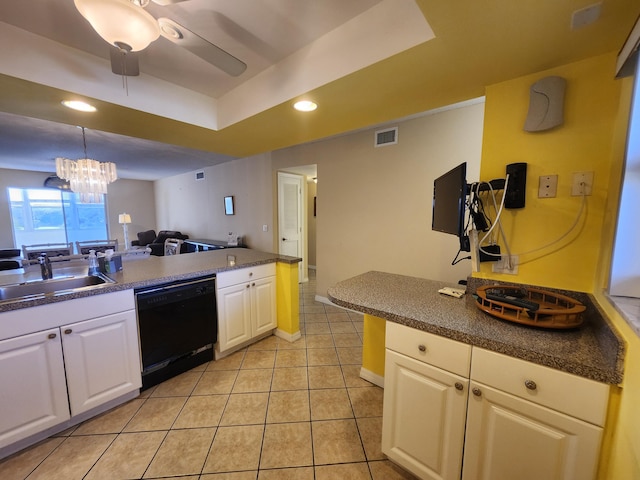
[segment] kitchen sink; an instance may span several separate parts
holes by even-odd
[[[21,283],[4,285],[0,285],[0,301],[16,301],[26,299],[31,299],[35,297],[55,294],[70,293],[77,291],[81,291],[107,284],[116,283],[108,277],[103,275],[91,276],[83,275],[81,276],[73,276],[43,280],[32,281]]]

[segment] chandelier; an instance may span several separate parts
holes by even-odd
[[[56,158],[56,172],[57,176],[70,182],[70,190],[78,194],[81,203],[102,203],[103,194],[107,194],[107,185],[117,179],[116,164],[109,162],[102,162],[87,158],[86,147],[85,128],[82,127],[83,142],[84,150],[84,158],[76,160],[72,160],[60,157]]]

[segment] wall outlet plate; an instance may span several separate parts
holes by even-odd
[[[492,264],[492,272],[497,273],[511,274],[515,275],[518,274],[518,255],[511,255],[511,262],[507,261],[506,255],[503,255],[500,260],[497,261]]]
[[[556,197],[557,193],[558,175],[545,175],[539,177],[539,183],[538,198],[551,198]]]
[[[572,187],[572,191],[571,195],[573,196],[592,195],[594,172],[590,172],[579,172],[573,173]]]

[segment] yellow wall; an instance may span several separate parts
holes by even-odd
[[[298,267],[298,263],[286,263],[278,262],[276,265],[276,292],[277,306],[278,330],[290,335],[294,335],[299,334],[299,296]]]
[[[570,197],[571,173],[578,171],[595,171],[594,191],[588,202],[586,220],[578,234],[564,248],[544,250],[542,256],[525,256],[516,276],[492,274],[487,263],[476,276],[592,292],[626,343],[625,370],[622,388],[613,388],[608,422],[605,432],[599,475],[600,479],[640,479],[640,339],[602,294],[607,283],[618,202],[631,91],[631,80],[614,80],[615,54],[611,53],[488,87],[487,91],[481,172],[482,180],[503,177],[506,163],[528,162],[526,205],[525,209],[507,211],[503,218],[513,253],[526,251],[547,243],[563,233],[572,224],[581,201],[579,197]],[[528,107],[529,85],[547,75],[559,75],[567,80],[564,126],[547,132],[527,133],[522,130]],[[537,199],[538,176],[548,174],[559,174],[558,195],[555,199]]]
[[[487,87],[482,157],[480,173],[482,180],[504,178],[506,164],[525,161],[528,165],[525,209],[505,210],[502,216],[503,225],[513,254],[525,252],[547,244],[564,234],[574,221],[580,208],[581,198],[570,196],[573,172],[594,171],[593,195],[588,197],[586,222],[580,222],[580,228],[558,245],[530,255],[521,255],[518,276],[491,274],[491,263],[483,263],[479,276],[587,292],[593,291],[609,178],[614,126],[618,108],[622,82],[614,80],[615,54],[608,54]],[[529,105],[529,88],[533,82],[550,75],[559,75],[567,80],[564,125],[550,131],[533,133],[525,132],[523,128]],[[539,176],[552,174],[559,175],[557,198],[537,198]]]

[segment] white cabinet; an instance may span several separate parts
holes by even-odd
[[[391,459],[421,478],[428,479],[459,479],[462,459],[469,380],[468,376],[471,347],[460,343],[391,323],[387,323],[386,339],[385,378],[382,443],[382,451]]]
[[[462,480],[487,480],[516,478],[520,480],[586,480],[595,478],[609,394],[608,385],[546,367],[467,345],[387,321],[382,450],[392,460],[423,479],[459,479],[462,471]]]
[[[499,478],[517,478],[521,480],[583,480],[595,478],[609,389],[607,385],[475,347],[473,352],[471,393],[468,406],[463,480],[487,480]]]
[[[217,288],[218,328],[218,352],[224,352],[247,343],[253,339],[269,332],[277,327],[276,298],[275,263],[262,265],[219,273],[216,278]]]
[[[59,425],[68,426],[112,405],[108,402],[119,401],[128,394],[135,396],[141,385],[141,377],[136,318],[132,291],[123,291],[7,312],[0,315],[0,458],[19,449],[16,442],[31,438],[28,444],[38,440],[38,435]]]
[[[141,387],[141,380],[135,311],[131,310],[61,327],[62,339],[71,413],[75,416]]]
[[[65,381],[65,373],[59,328],[0,341],[0,426],[0,448],[8,445],[17,440],[21,439],[58,424],[70,418]]]

